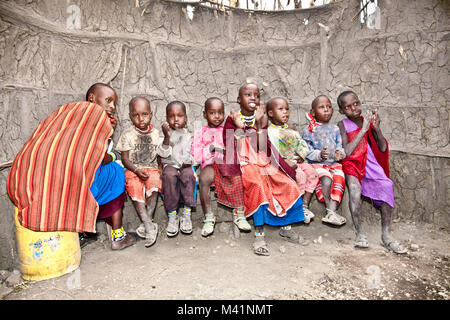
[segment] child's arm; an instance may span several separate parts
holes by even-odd
[[[203,131],[204,130],[200,129],[194,133],[194,137],[192,143],[190,152],[193,159],[198,163],[202,163],[203,157],[203,152],[202,137]]]
[[[126,169],[127,169],[136,174],[140,179],[144,181],[148,179],[148,175],[140,169],[139,169],[133,164],[129,158],[129,151],[122,151],[121,153],[121,157],[122,163]]]
[[[344,149],[346,155],[351,155],[352,153],[360,142],[362,138],[363,138],[370,127],[370,122],[365,118],[364,118],[362,127],[360,131],[354,139],[350,142],[349,143],[348,138],[343,122],[339,120],[338,126],[340,130],[342,142],[342,145]]]
[[[193,139],[191,135],[187,136],[188,135],[184,135],[182,140],[186,147],[185,151],[186,156],[184,158],[182,167],[188,167],[197,165],[197,163],[190,153],[192,146]]]
[[[315,150],[312,140],[312,134],[309,130],[305,129],[303,133],[302,138],[306,143],[308,147],[308,153],[306,157],[309,161],[316,162],[321,162],[323,161],[322,154],[322,150],[316,149]]]
[[[166,158],[170,156],[171,156],[172,150],[171,146],[169,145],[170,141],[170,134],[169,127],[168,123],[164,123],[162,126],[162,131],[164,135],[164,138],[161,144],[158,146],[157,150],[157,154],[162,158]]]
[[[108,141],[108,147],[105,155],[102,161],[102,165],[105,165],[111,162],[115,161],[116,157],[112,150],[112,142],[111,137]]]
[[[375,130],[372,131],[374,137],[381,152],[385,152],[387,148],[387,145],[386,140],[381,131],[380,124],[380,119],[376,109],[372,111],[372,124]]]
[[[334,127],[337,129],[334,131],[335,135],[335,142],[336,146],[334,154],[334,158],[336,161],[340,161],[344,159],[346,155],[345,152],[345,151],[342,145],[342,137],[340,133],[340,129],[338,127]]]
[[[264,101],[260,101],[260,105],[258,106],[256,111],[255,114],[255,128],[257,131],[257,139],[258,149],[261,150],[266,150],[267,146],[267,141],[268,137],[267,134],[267,130],[262,128],[267,128],[268,124],[268,117],[266,113],[265,112],[266,109]]]
[[[296,135],[297,136],[299,140],[299,144],[297,149],[296,152],[299,157],[299,158],[297,161],[297,163],[302,163],[305,161],[309,151],[307,143],[301,138],[300,134],[296,131],[297,132]]]

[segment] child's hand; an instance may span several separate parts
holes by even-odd
[[[378,129],[380,124],[380,119],[378,114],[378,110],[377,109],[373,109],[375,110],[372,110],[371,121],[375,129]]]
[[[139,169],[137,169],[135,172],[135,173],[141,180],[146,181],[148,178],[147,172],[146,174],[143,170]]]
[[[336,161],[340,161],[343,160],[344,156],[342,152],[338,150],[335,150],[334,154],[334,158]]]
[[[371,115],[370,111],[367,111],[367,117],[364,117],[363,121],[363,125],[362,126],[361,131],[365,132],[364,133],[368,131],[370,127],[370,120]]]
[[[235,112],[231,110],[229,115],[231,118],[234,124],[237,128],[244,128],[244,123],[241,118],[238,112]]]
[[[170,136],[170,132],[169,128],[170,128],[168,123],[166,121],[162,126],[162,131],[164,135],[165,138],[169,138]]]
[[[262,100],[256,110],[255,115],[255,123],[258,124],[258,129],[264,128],[264,127],[268,125],[268,118],[265,112],[266,110],[265,104]]]
[[[329,158],[329,154],[330,154],[326,146],[321,150],[321,154],[320,154],[322,159],[327,160]]]

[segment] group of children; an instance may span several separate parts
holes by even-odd
[[[380,119],[376,110],[369,112],[367,117],[361,117],[361,104],[355,92],[347,91],[340,94],[337,100],[340,113],[347,117],[336,125],[330,123],[333,113],[332,103],[327,96],[321,95],[313,100],[310,112],[306,114],[309,124],[301,134],[289,123],[289,102],[281,97],[271,98],[266,104],[261,100],[258,85],[250,83],[242,86],[239,90],[237,101],[240,107],[239,111],[233,111],[225,118],[225,107],[223,101],[216,97],[207,99],[204,106],[203,115],[207,123],[192,136],[186,128],[187,116],[185,103],[173,101],[166,106],[166,121],[161,128],[162,133],[151,124],[152,114],[150,101],[143,97],[134,97],[129,103],[129,115],[133,125],[122,133],[115,149],[121,156],[122,163],[125,168],[125,189],[142,221],[135,233],[144,238],[146,248],[154,244],[158,234],[158,226],[153,220],[158,194],[161,193],[168,218],[166,232],[169,237],[175,237],[179,231],[185,234],[192,234],[191,209],[195,206],[196,176],[195,167],[200,166],[198,186],[204,217],[201,235],[206,237],[214,233],[215,215],[211,208],[210,189],[214,185],[218,202],[233,209],[233,223],[242,231],[252,231],[247,219],[252,217],[255,229],[254,254],[270,255],[265,239],[264,225],[279,226],[281,238],[298,244],[302,238],[292,229],[291,224],[302,222],[309,223],[315,216],[308,207],[315,192],[318,200],[325,203],[326,213],[321,221],[341,227],[347,220],[337,212],[346,184],[349,190],[350,209],[356,230],[355,247],[368,248],[367,237],[362,226],[361,213],[361,197],[365,196],[381,207],[382,223],[382,245],[396,253],[405,253],[406,249],[389,234],[394,202],[392,181],[388,177],[388,145],[380,129]],[[120,248],[132,245],[136,241],[130,241]]]

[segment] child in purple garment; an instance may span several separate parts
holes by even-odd
[[[388,249],[398,254],[403,254],[408,251],[396,240],[391,237],[390,230],[394,200],[393,183],[388,177],[388,144],[380,129],[380,119],[376,110],[369,112],[367,118],[361,117],[361,104],[356,94],[351,91],[344,91],[338,97],[339,112],[347,117],[338,123],[342,138],[342,143],[347,156],[342,163],[346,182],[349,192],[349,205],[356,231],[355,247],[368,248],[368,240],[362,225],[361,195],[371,199],[375,205],[380,206],[381,211],[382,235],[382,245]]]

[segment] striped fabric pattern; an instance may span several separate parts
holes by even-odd
[[[87,102],[75,102],[61,106],[42,122],[15,157],[8,176],[7,189],[9,196],[19,211],[18,216],[19,221],[24,227],[34,231],[52,231],[95,232],[95,224],[98,211],[98,206],[90,191],[95,174],[103,159],[106,151],[108,138],[113,134],[113,129],[105,111],[98,105]]]

